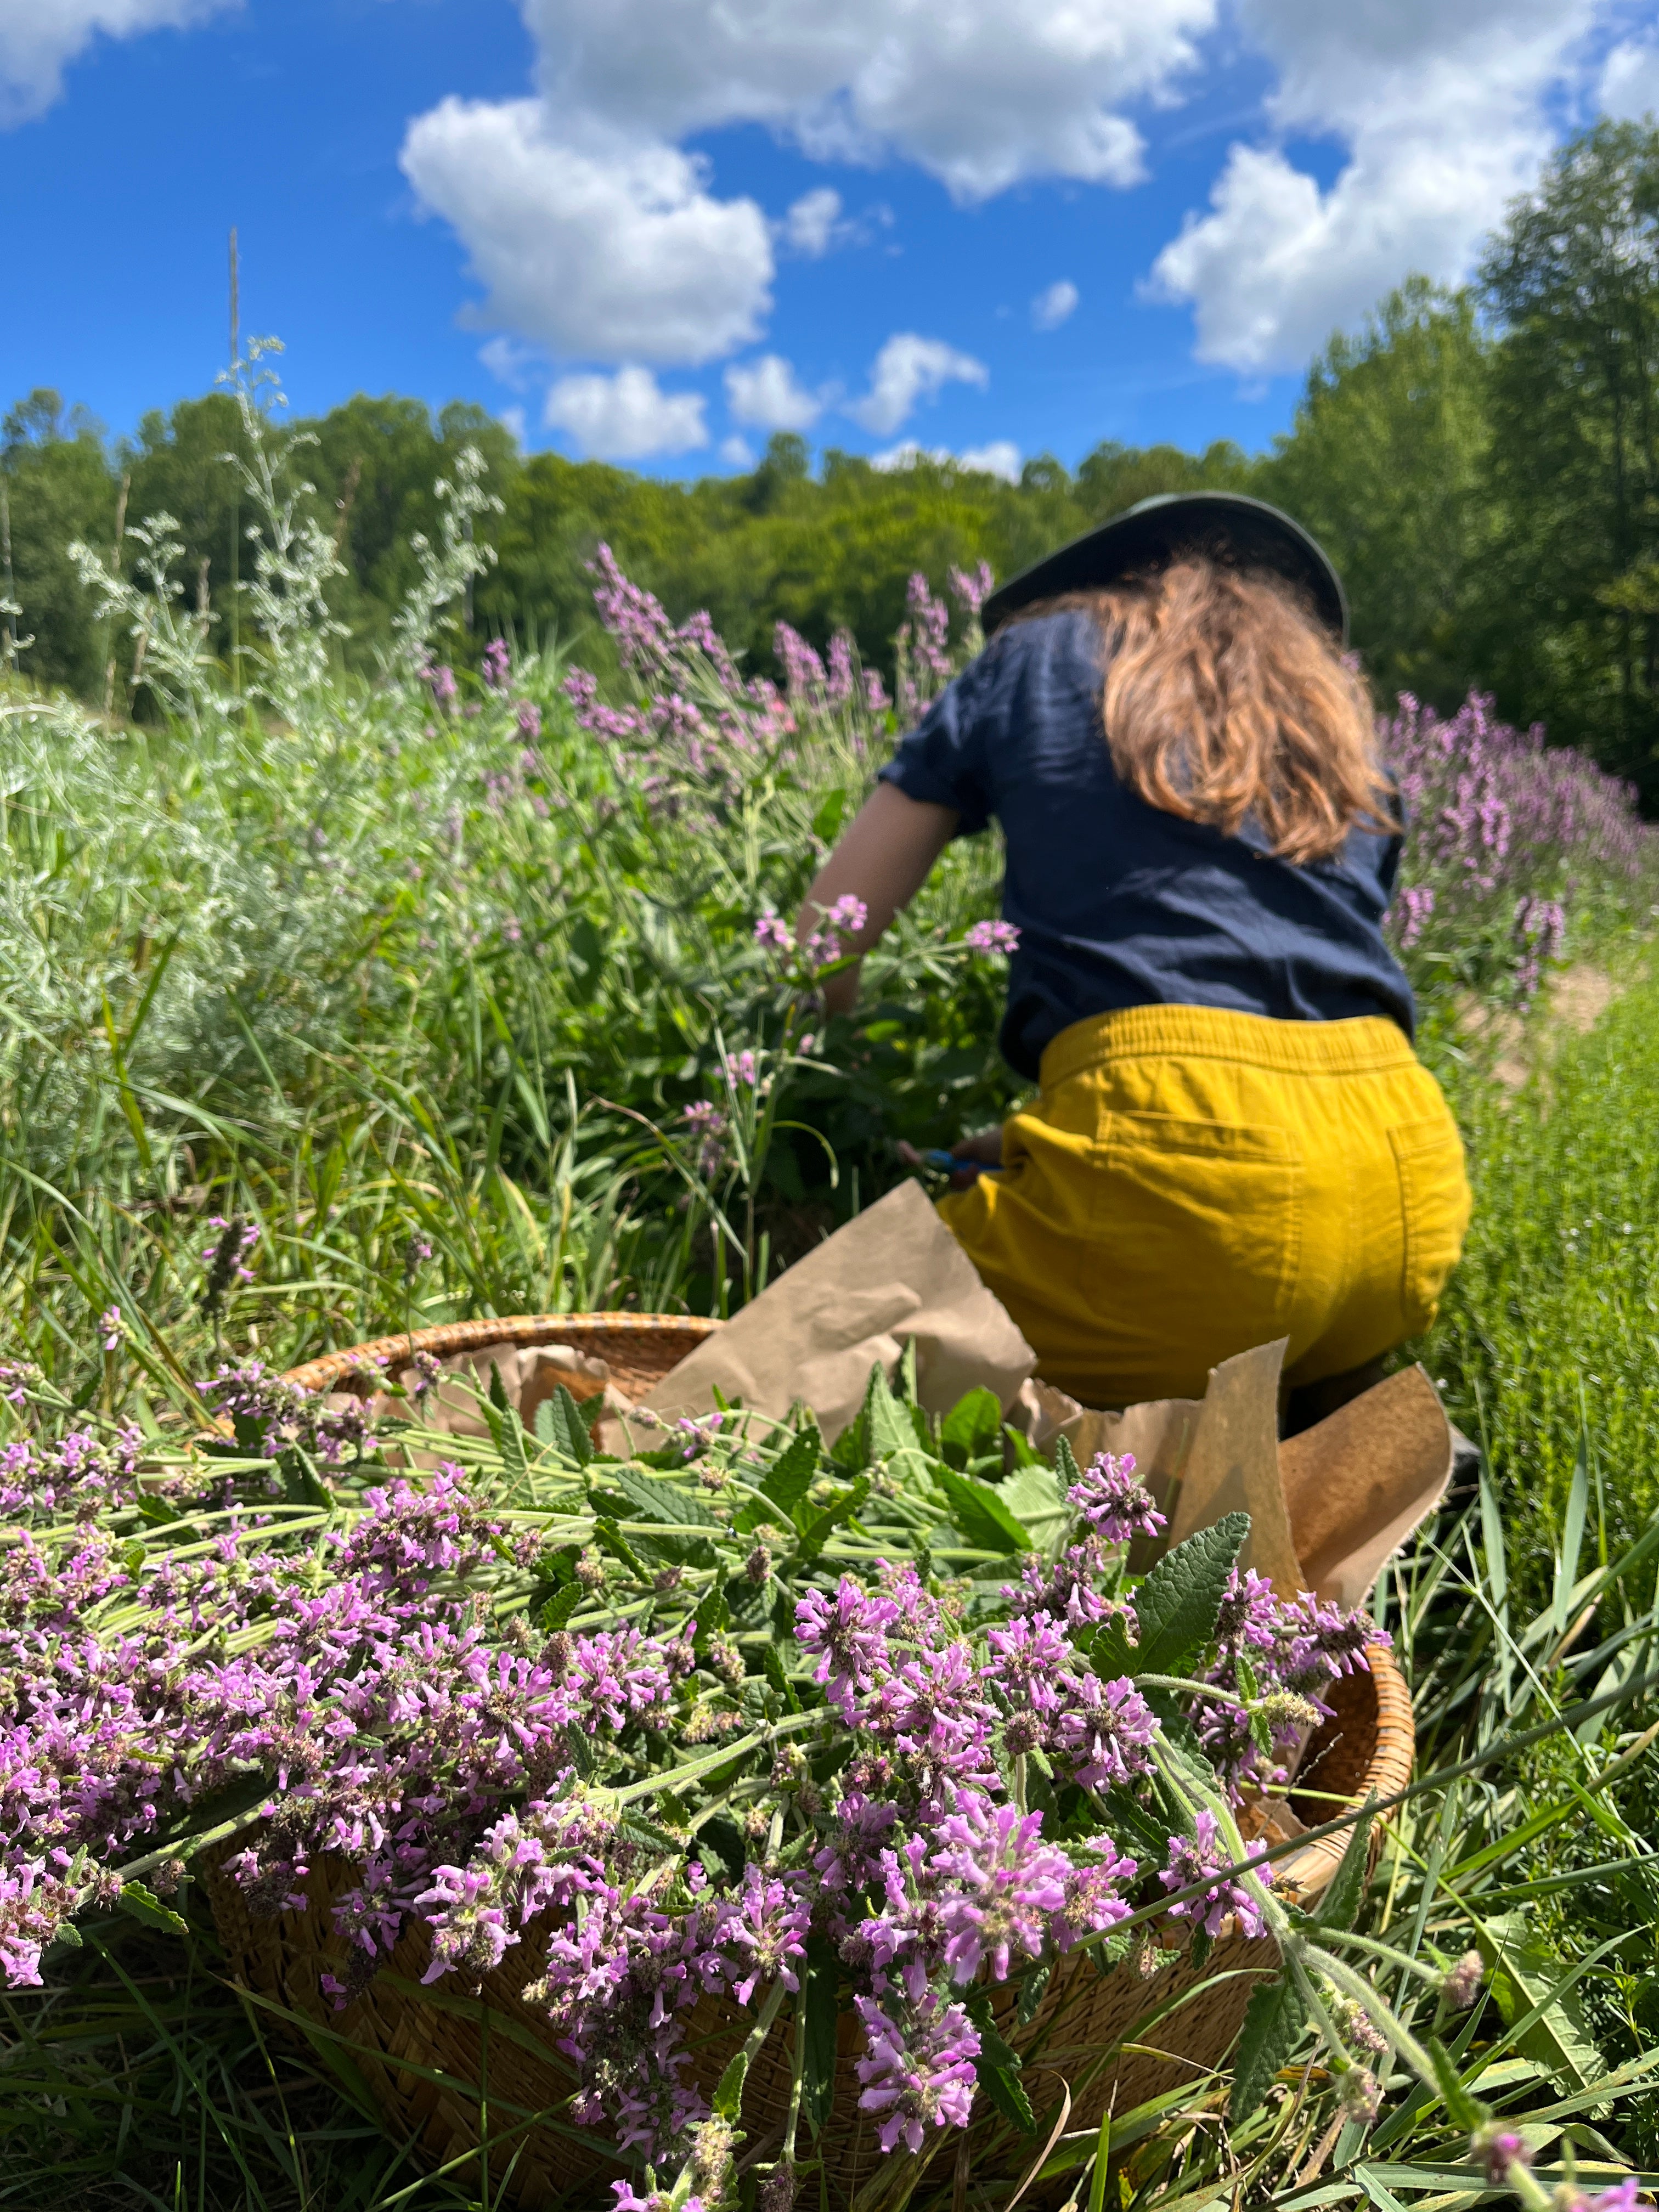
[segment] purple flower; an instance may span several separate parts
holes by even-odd
[[[526,698],[516,702],[515,715],[518,730],[526,743],[532,744],[540,738],[542,731],[542,716],[539,706]]]
[[[1077,1680],[1075,1698],[1060,1714],[1056,1732],[1059,1746],[1077,1763],[1075,1778],[1085,1788],[1103,1788],[1151,1771],[1150,1746],[1158,1729],[1155,1715],[1127,1676],[1104,1682],[1091,1671]]]
[[[488,644],[483,655],[482,666],[483,678],[487,687],[495,691],[503,691],[507,689],[510,672],[511,657],[509,649],[504,639],[498,636]]]
[[[1474,2004],[1480,1991],[1484,1978],[1484,1963],[1478,1950],[1471,1950],[1465,1953],[1443,1978],[1441,1992],[1444,2001],[1452,2010],[1466,2011]]]
[[[860,1995],[854,2000],[868,2042],[868,2055],[856,2062],[860,2108],[878,2115],[878,2138],[883,2152],[890,2152],[901,2140],[913,2154],[921,2150],[928,2126],[967,2126],[977,2079],[974,2062],[979,2054],[980,2039],[963,2008],[928,1989],[898,2021],[872,1999]]]
[[[755,943],[765,950],[787,955],[794,950],[794,939],[787,926],[775,912],[767,909],[755,922],[753,934]]]
[[[988,562],[982,559],[971,573],[952,565],[947,574],[948,586],[971,618],[977,618],[983,605],[994,586],[994,573]]]
[[[101,1337],[103,1349],[107,1354],[118,1349],[125,1333],[121,1312],[118,1305],[112,1304],[100,1314],[98,1324]]]
[[[988,1959],[993,1981],[1006,1981],[1013,1952],[1035,1959],[1041,1954],[1050,1920],[1065,1909],[1072,1864],[1063,1850],[1041,1843],[1042,1813],[1020,1814],[1010,1804],[992,1807],[977,1793],[962,1793],[955,1810],[934,1831],[940,1846],[929,1863],[929,1874],[945,1878],[948,1887],[939,1913],[946,1937],[943,1960],[957,1984],[970,1983]]]
[[[1016,926],[1002,920],[981,921],[970,926],[965,933],[963,942],[970,950],[983,955],[999,954],[1011,955],[1018,950],[1021,934]]]
[[[1258,1902],[1237,1878],[1229,1877],[1213,1883],[1199,1895],[1170,1905],[1170,1917],[1189,1918],[1212,1938],[1218,1936],[1227,1917],[1235,1916],[1241,1933],[1252,1938],[1260,1935],[1264,1923]],[[1167,1891],[1178,1892],[1231,1863],[1229,1854],[1220,1841],[1215,1815],[1203,1808],[1195,1815],[1195,1837],[1169,1838],[1169,1866],[1158,1877]],[[1263,1883],[1272,1882],[1272,1869],[1263,1856],[1247,1862]]]
[[[459,688],[453,669],[442,665],[429,665],[422,672],[422,678],[429,687],[435,706],[446,710],[455,700]]]
[[[1515,2168],[1532,2166],[1532,2154],[1522,2137],[1494,2120],[1477,2130],[1471,2138],[1470,2149],[1474,2160],[1484,2166],[1490,2181],[1496,2187],[1510,2183]]]
[[[1427,923],[1432,918],[1437,901],[1437,891],[1431,884],[1407,887],[1401,895],[1400,904],[1403,915],[1400,935],[1401,950],[1410,950],[1419,941]]]
[[[1104,1451],[1097,1455],[1066,1493],[1082,1520],[1089,1523],[1097,1535],[1107,1543],[1126,1543],[1136,1535],[1154,1536],[1165,1526],[1165,1516],[1156,1509],[1150,1494],[1137,1477],[1133,1455],[1115,1456]]]

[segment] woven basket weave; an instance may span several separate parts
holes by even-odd
[[[368,1992],[337,2015],[320,1993],[321,1974],[340,1969],[344,1950],[329,1908],[356,1877],[347,1863],[323,1857],[313,1864],[305,1911],[253,1920],[243,1893],[217,1864],[204,1868],[205,1886],[229,1961],[247,1986],[348,2045],[392,2133],[436,2165],[463,2158],[479,2145],[482,2101],[487,2101],[491,2164],[507,2200],[534,2212],[564,2203],[574,2212],[611,2204],[607,2183],[621,2171],[602,2130],[576,2128],[567,2115],[574,2074],[550,2043],[547,2022],[519,1994],[545,1969],[544,1945],[533,1926],[473,1998],[419,1983],[429,1959],[426,1930],[413,1923]],[[1030,2026],[1017,2024],[1011,1987],[993,1997],[1003,2033],[1029,2057],[1027,2085],[1039,2115],[1071,2092],[1070,2130],[1096,2126],[1109,2101],[1121,2115],[1163,2090],[1201,2083],[1232,2045],[1253,1984],[1279,1964],[1273,1942],[1233,1936],[1218,1944],[1200,1974],[1181,1960],[1146,1980],[1130,1965],[1103,1976],[1085,1957],[1057,1971]],[[564,1346],[610,1364],[611,1385],[638,1398],[718,1324],[678,1317],[604,1314],[471,1322],[380,1340],[293,1370],[290,1381],[325,1390],[379,1358],[391,1364],[423,1349],[443,1359],[495,1346]],[[1310,1743],[1292,1804],[1310,1826],[1332,1816],[1339,1801],[1389,1796],[1409,1780],[1414,1743],[1409,1692],[1387,1650],[1372,1649],[1370,1672],[1340,1679],[1328,1695],[1334,1711]],[[817,2144],[833,2203],[848,2205],[884,2166],[869,2118],[856,2109],[862,2033],[849,2015],[841,2021],[833,2112]],[[792,2080],[790,2030],[781,2021],[750,2071],[744,2100],[745,2157],[768,2158],[781,2137]],[[688,2039],[697,2085],[708,2095],[750,2027],[751,2009],[703,1996],[690,2014]],[[1327,1887],[1341,1859],[1342,1837],[1312,1844],[1275,1864],[1276,1886],[1306,1905]],[[990,2138],[1008,2133],[989,2117],[976,2123],[968,2146],[977,2184],[994,2176],[986,2160]],[[1037,2145],[1002,2158],[1011,2181]]]

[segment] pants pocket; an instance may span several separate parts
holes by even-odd
[[[1227,1343],[1212,1359],[1282,1334],[1298,1273],[1302,1235],[1303,1163],[1291,1132],[1281,1127],[1225,1123],[1142,1112],[1113,1111],[1103,1135],[1101,1176],[1094,1229],[1105,1263],[1155,1331],[1176,1330],[1170,1342]]]
[[[1389,1132],[1399,1181],[1403,1230],[1402,1307],[1407,1336],[1421,1334],[1434,1321],[1442,1291],[1460,1255],[1471,1208],[1462,1142],[1448,1110],[1431,1119],[1397,1126]]]

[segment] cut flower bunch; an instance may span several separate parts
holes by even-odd
[[[194,1854],[213,1847],[258,1913],[298,1909],[319,1854],[350,1862],[328,1994],[347,2009],[413,1921],[429,1936],[428,1980],[475,1986],[537,1927],[532,2002],[572,2072],[569,2118],[607,2134],[644,2185],[617,2184],[622,2203],[717,2204],[732,2193],[745,2069],[789,2007],[795,2091],[770,2173],[784,2202],[834,2086],[820,2061],[842,2008],[862,2024],[859,2099],[885,2149],[921,2153],[973,2115],[976,2095],[1030,2127],[1018,2056],[995,2029],[988,1990],[1018,1980],[1027,2014],[1068,1953],[1092,1948],[1105,1966],[1156,1940],[1203,1952],[1227,1928],[1277,1936],[1291,1963],[1262,2050],[1314,2018],[1362,2109],[1376,2087],[1360,2060],[1388,2041],[1427,2075],[1366,1979],[1305,1939],[1234,1820],[1243,1802],[1277,1791],[1334,1674],[1364,1664],[1370,1624],[1304,1595],[1287,1601],[1236,1562],[1249,1524],[1232,1514],[1132,1577],[1127,1547],[1163,1525],[1128,1459],[1044,1465],[980,1389],[940,1421],[873,1372],[860,1416],[829,1449],[806,1413],[782,1426],[731,1407],[662,1430],[663,1448],[624,1458],[599,1450],[583,1413],[562,1389],[527,1431],[495,1382],[477,1443],[422,1425],[435,1376],[416,1363],[402,1417],[371,1430],[356,1407],[312,1398],[255,1365],[224,1370],[204,1394],[222,1432],[187,1450],[85,1424],[47,1442],[66,1410],[31,1370],[6,1371],[19,1434],[3,1454],[5,1715],[0,1745],[0,1960],[13,1984],[37,1981],[46,1947],[78,1942],[73,1915],[114,1905],[167,1923]],[[754,2029],[709,2103],[692,2080],[686,2015],[704,1993],[756,2008]],[[1363,1887],[1364,1820],[1337,1887]]]

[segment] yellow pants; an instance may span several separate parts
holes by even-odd
[[[1460,1250],[1471,1206],[1460,1137],[1438,1085],[1388,1018],[1291,1023],[1209,1008],[1146,1006],[1074,1024],[1042,1055],[1040,1099],[1004,1124],[1003,1168],[939,1202],[941,1215],[1038,1354],[1040,1375],[1087,1404],[1112,1407],[1152,1398],[1201,1395],[1212,1365],[1254,1345],[1287,1336],[1286,1381],[1309,1383],[1358,1365],[1426,1329]]]

